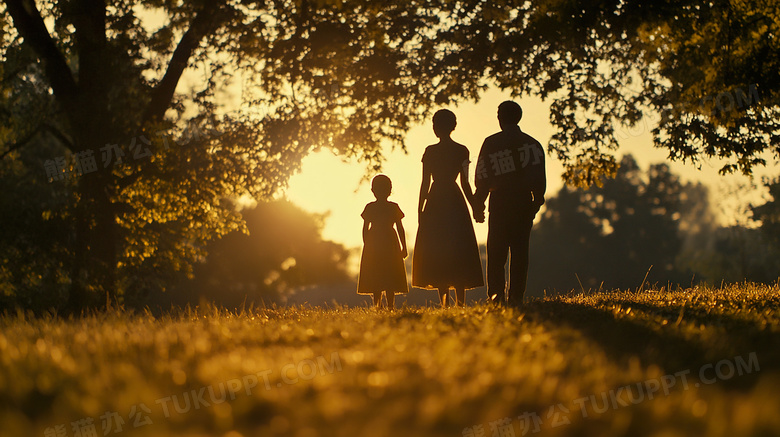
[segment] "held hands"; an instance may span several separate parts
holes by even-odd
[[[484,203],[482,204],[472,205],[473,216],[476,222],[479,223],[484,223],[485,219],[485,208]]]

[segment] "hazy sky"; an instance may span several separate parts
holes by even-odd
[[[324,151],[309,156],[304,161],[302,172],[291,179],[287,195],[290,200],[311,212],[329,213],[322,236],[350,247],[362,246],[361,235],[362,220],[360,216],[365,204],[374,200],[367,183],[359,184],[366,169],[359,163],[346,163],[330,152]],[[417,228],[417,205],[422,174],[421,158],[425,147],[437,142],[429,119],[423,125],[415,127],[407,134],[407,155],[400,150],[388,151],[383,171],[394,182],[390,200],[396,202],[407,216],[403,220],[409,246],[413,246]],[[480,101],[447,108],[453,110],[458,118],[458,125],[452,136],[454,140],[467,146],[471,153],[470,181],[473,187],[475,161],[484,138],[500,129],[495,115],[498,104],[510,98],[508,94],[494,90],[486,93]],[[617,129],[622,148],[618,153],[618,159],[625,153],[633,154],[642,169],[647,169],[650,164],[665,161],[668,154],[663,150],[653,148],[650,132],[654,126],[652,113],[649,118],[633,128]],[[711,186],[711,194],[717,195],[718,191],[737,184],[749,182],[749,178],[740,175],[724,177],[717,174],[722,164],[713,160],[703,162],[699,171],[692,164],[670,163],[672,170],[686,181],[702,181]],[[516,99],[524,109],[524,116],[520,124],[523,130],[540,141],[546,147],[554,131],[549,121],[549,105],[536,98]],[[564,185],[561,176],[563,167],[556,158],[547,154],[548,197],[552,196]],[[745,197],[728,199],[719,196],[719,209],[734,210]],[[760,175],[780,175],[780,167],[775,163],[766,169],[759,170],[755,181],[760,184]],[[482,242],[486,241],[487,225],[474,223],[477,239]],[[759,190],[753,196],[755,202],[764,190]]]

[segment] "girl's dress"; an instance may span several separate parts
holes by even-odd
[[[465,146],[453,143],[445,143],[427,147],[422,160],[424,164],[431,172],[433,179],[420,220],[414,248],[412,274],[412,285],[420,288],[433,289],[445,286],[468,289],[479,287],[484,285],[481,261],[470,214],[463,193],[456,180],[464,164],[468,164],[469,152]]]
[[[358,288],[358,294],[372,294],[376,292],[385,291],[396,293],[408,293],[408,286],[405,267],[398,236],[394,228],[394,224],[405,216],[397,204],[393,202],[376,201],[368,204],[361,215],[365,221],[370,222],[370,227],[367,233],[361,258]]]

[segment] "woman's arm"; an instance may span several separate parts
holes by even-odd
[[[363,229],[362,230],[362,234],[363,244],[365,245],[366,240],[368,231],[369,229],[369,224],[370,222],[368,220],[364,219]]]
[[[418,216],[423,211],[429,190],[431,181],[431,173],[424,161],[423,164],[423,174],[421,186],[420,191],[418,207]]]
[[[468,157],[463,163],[460,173],[460,181],[461,187],[468,202],[473,208],[475,198],[471,187],[469,183],[468,176],[469,161]]]

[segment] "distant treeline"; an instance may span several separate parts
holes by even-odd
[[[768,182],[775,199],[760,207],[747,207],[741,224],[724,227],[718,223],[708,188],[700,183],[682,183],[666,164],[652,165],[646,172],[640,169],[631,155],[624,157],[616,178],[603,180],[603,185],[584,189],[564,187],[556,196],[549,199],[542,217],[532,233],[530,274],[528,291],[531,296],[571,290],[635,289],[645,284],[690,286],[702,282],[718,285],[722,282],[748,281],[770,283],[777,281],[780,271],[778,219],[780,212],[778,181]]]

